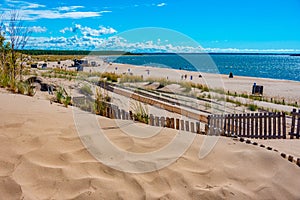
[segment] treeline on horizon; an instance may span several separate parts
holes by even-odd
[[[106,56],[113,55],[175,55],[180,54],[178,55],[189,54],[200,54],[219,55],[283,55],[300,56],[300,54],[286,53],[216,53],[166,53],[134,53],[122,51],[97,51],[77,50],[17,50],[18,52],[29,55],[86,55]]]
[[[95,51],[77,50],[16,50],[19,52],[23,54],[32,55],[97,55],[101,56],[102,55],[136,55],[129,52],[119,51]]]

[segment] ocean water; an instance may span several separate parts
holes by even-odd
[[[211,55],[205,54],[167,54],[165,55],[161,54],[155,55],[123,56],[115,57],[107,57],[108,62],[113,62],[127,64],[140,65],[178,69],[193,71],[227,74],[231,72],[235,75],[277,79],[300,81],[300,56],[280,55],[253,55],[237,54],[239,55],[231,54],[215,54]]]

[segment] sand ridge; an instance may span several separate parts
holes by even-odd
[[[72,116],[72,110],[55,104],[50,104],[49,101],[12,94],[0,94],[1,109],[0,122],[0,193],[2,199],[160,199],[299,199],[300,168],[293,164],[283,159],[275,152],[267,151],[258,147],[234,141],[229,138],[220,138],[216,146],[210,154],[202,160],[198,158],[199,149],[205,136],[197,136],[193,144],[185,154],[173,164],[158,171],[142,174],[132,174],[118,171],[104,165],[93,158],[89,152],[85,149],[77,135]],[[172,130],[166,130],[165,134],[152,138],[151,146],[146,140],[130,139],[126,136],[121,137],[115,136],[122,134],[120,129],[108,129],[106,133],[115,144],[124,149],[131,149],[138,152],[153,151],[156,143],[169,141],[177,133]],[[100,122],[108,125],[114,123],[108,119],[99,117]]]

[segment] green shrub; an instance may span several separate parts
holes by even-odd
[[[149,120],[149,116],[147,107],[144,107],[141,102],[135,102],[137,103],[133,103],[131,107],[133,111],[133,116],[136,121],[140,121],[139,122],[148,124]]]
[[[120,81],[120,83],[131,83],[142,82],[144,81],[142,77],[140,76],[122,75],[124,76],[121,76]]]
[[[183,87],[185,89],[184,92],[190,92],[192,88],[192,84],[189,82],[182,82],[180,83],[181,87]]]
[[[71,96],[69,96],[66,92],[63,87],[59,87],[56,92],[56,101],[61,104],[64,104],[67,108],[69,104],[70,106],[71,104]]]
[[[19,82],[18,81],[17,86],[18,93],[23,94],[27,93],[26,92],[25,83],[21,82]]]
[[[94,105],[94,109],[96,114],[104,116],[106,115],[106,111],[108,106],[108,102],[112,101],[111,100],[111,97],[107,94],[105,94],[105,93],[100,90],[102,89],[97,88],[96,91],[96,99]]]
[[[249,104],[248,107],[249,110],[252,111],[256,111],[258,108],[258,106],[254,104]]]
[[[89,96],[93,95],[93,92],[88,84],[84,84],[80,89],[80,92],[85,95]]]
[[[32,85],[29,85],[29,87],[27,93],[29,96],[34,96],[35,93],[34,88]]]
[[[120,75],[114,73],[110,73],[106,72],[102,74],[101,73],[101,78],[105,78],[108,80],[106,81],[117,82],[118,80],[119,77],[120,79]]]
[[[204,85],[206,86],[203,86],[202,91],[203,92],[209,92],[209,90],[208,86]]]
[[[63,102],[63,104],[66,106],[64,107],[68,107],[68,105],[71,105],[71,96],[66,96],[66,97]]]
[[[56,99],[58,103],[63,103],[64,95],[63,94],[64,92],[62,87],[59,87],[56,93]]]

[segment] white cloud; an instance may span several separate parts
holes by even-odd
[[[24,20],[35,20],[43,18],[46,19],[57,19],[68,18],[77,19],[84,18],[97,17],[102,15],[98,12],[75,12],[77,11],[71,12],[67,12],[63,13],[58,11],[52,10],[20,10],[19,12],[20,18],[22,18]]]
[[[79,8],[84,8],[84,6],[64,6],[62,7],[57,7],[57,10],[62,11],[74,11],[78,9]]]
[[[70,37],[52,37],[48,38],[44,37],[31,37],[27,47],[38,49],[60,49],[89,50],[115,50],[135,52],[155,52],[182,53],[245,53],[299,53],[300,49],[248,49],[226,48],[204,48],[200,46],[183,46],[170,44],[160,44],[156,41],[134,42],[129,42],[124,38],[117,36],[106,38],[101,38],[89,36],[85,36],[79,37],[77,35]]]
[[[36,26],[32,26],[34,27],[29,27],[29,30],[35,33],[42,33],[47,31],[47,28],[46,27]]]
[[[102,15],[103,13],[107,13],[112,12],[107,10],[101,11],[78,11],[78,9],[82,9],[85,7],[79,5],[73,6],[69,6],[57,7],[52,9],[48,9],[45,5],[27,2],[28,1],[22,1],[6,0],[6,4],[7,8],[1,6],[0,9],[0,13],[2,12],[4,15],[8,17],[11,10],[11,9],[18,10],[19,14],[19,16],[22,20],[26,20],[49,19],[58,19],[67,18],[76,19],[85,18],[98,17]],[[46,8],[46,9],[42,9],[42,8]]]
[[[59,31],[62,33],[71,32],[76,33],[78,29],[84,36],[98,36],[110,34],[113,34],[117,32],[116,30],[112,28],[108,28],[101,26],[99,26],[99,29],[95,29],[88,27],[83,27],[83,26],[79,24],[75,24],[75,26],[73,27],[67,27]]]
[[[161,3],[156,5],[158,6],[156,7],[162,7],[168,5],[165,3]]]

